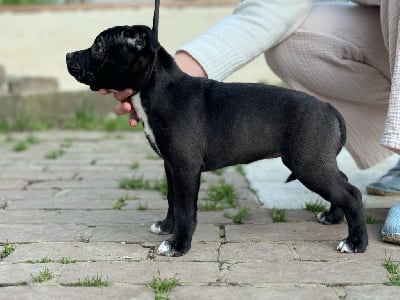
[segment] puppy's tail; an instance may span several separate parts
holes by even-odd
[[[343,117],[339,111],[334,107],[331,104],[327,103],[327,105],[331,108],[335,115],[337,119],[339,127],[340,141],[340,146],[338,150],[338,154],[340,152],[341,148],[345,145],[347,136],[346,131],[346,126],[345,121]]]
[[[297,179],[293,173],[291,173],[285,182],[286,183],[296,180],[297,180]]]

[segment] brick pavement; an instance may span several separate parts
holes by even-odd
[[[267,209],[261,207],[243,175],[234,167],[225,169],[222,174],[208,173],[203,175],[200,197],[204,197],[206,188],[222,179],[233,184],[240,197],[240,205],[251,208],[252,216],[241,225],[236,225],[223,216],[224,211],[199,212],[199,221],[190,253],[180,258],[167,258],[154,255],[154,249],[163,238],[149,233],[149,227],[152,222],[163,218],[166,212],[167,204],[158,191],[119,189],[119,181],[137,174],[152,182],[163,178],[162,160],[155,159],[141,132],[123,133],[48,131],[33,133],[40,142],[28,146],[27,150],[19,152],[12,151],[16,141],[25,139],[28,134],[2,134],[0,140],[0,243],[10,242],[16,250],[0,261],[0,299],[154,299],[154,293],[147,286],[153,277],[178,278],[181,284],[169,293],[172,299],[397,299],[400,288],[387,285],[388,280],[386,271],[381,264],[386,259],[400,260],[400,247],[380,242],[379,236],[381,223],[368,225],[370,244],[366,254],[341,254],[334,251],[338,241],[346,235],[346,224],[327,226],[316,223],[313,213],[301,209],[288,211],[285,223],[273,223]],[[99,274],[112,284],[107,287],[73,287],[69,285]],[[36,275],[46,267],[55,277],[43,283],[34,283],[31,275]],[[383,221],[388,209],[367,209],[367,215],[377,220]],[[49,151],[60,148],[64,144],[70,144],[57,159],[44,158]],[[120,210],[114,208],[118,198],[131,197]],[[69,264],[62,264],[57,261],[64,257],[75,261]],[[137,163],[137,170],[131,170],[132,163]],[[45,257],[49,262],[39,263]]]

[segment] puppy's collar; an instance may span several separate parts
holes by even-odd
[[[151,68],[147,76],[144,78],[136,89],[134,89],[134,91],[133,95],[137,95],[136,94],[141,92],[147,85],[156,67],[158,59],[158,51],[154,52],[155,55],[154,58]]]

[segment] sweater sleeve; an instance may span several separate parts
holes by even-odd
[[[242,0],[240,4],[236,7],[232,15],[222,20],[206,32],[177,51],[185,51],[191,55],[203,68],[207,74],[208,78],[219,80],[223,80],[235,71],[251,61],[263,52],[277,44],[294,32],[306,17],[312,6],[313,0]]]

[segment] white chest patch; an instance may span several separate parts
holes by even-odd
[[[132,97],[131,100],[133,106],[136,112],[139,119],[143,122],[144,126],[144,131],[145,135],[152,147],[157,153],[158,155],[162,155],[156,143],[155,137],[153,132],[148,122],[148,118],[146,113],[142,105],[140,94],[141,93],[138,93]]]

